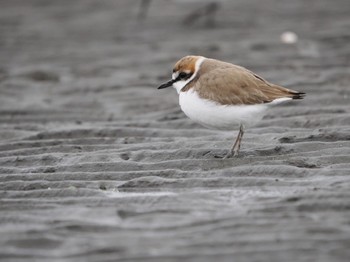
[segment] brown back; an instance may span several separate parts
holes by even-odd
[[[212,59],[206,59],[202,64],[200,69],[195,79],[188,84],[182,91],[187,91],[192,88],[196,91],[201,98],[213,100],[222,105],[236,105],[247,104],[251,105],[255,104],[268,103],[278,98],[302,98],[303,93],[292,90],[276,85],[272,84],[245,68],[231,64]]]

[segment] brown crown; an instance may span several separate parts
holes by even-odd
[[[195,70],[195,64],[196,62],[199,58],[199,56],[188,56],[181,58],[175,65],[173,71],[174,72],[182,72],[187,70],[194,74]]]

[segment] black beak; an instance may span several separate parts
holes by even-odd
[[[162,89],[172,86],[174,82],[175,84],[176,81],[175,80],[171,80],[159,86],[157,89]]]

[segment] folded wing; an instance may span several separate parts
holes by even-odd
[[[304,93],[296,91],[272,84],[250,71],[242,67],[237,66],[233,66],[228,68],[220,68],[212,70],[209,72],[205,73],[198,78],[198,83],[193,86],[193,87],[198,93],[200,97],[213,100],[223,105],[234,105],[247,104],[252,105],[256,104],[269,103],[280,98],[303,99]]]

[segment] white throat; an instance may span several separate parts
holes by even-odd
[[[195,66],[195,71],[191,77],[185,81],[184,80],[178,81],[173,84],[173,86],[177,91],[178,94],[180,94],[180,91],[191,81],[195,78],[199,70],[201,65],[206,58],[205,57],[201,57],[196,61]],[[178,75],[178,72],[174,72],[172,76],[172,79],[176,79]]]

